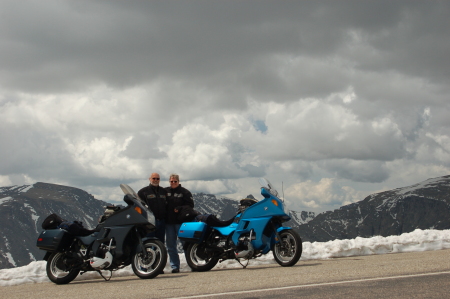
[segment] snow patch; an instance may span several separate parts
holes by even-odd
[[[21,193],[25,193],[32,188],[33,188],[33,185],[28,185],[27,187],[22,190],[21,189]]]
[[[1,198],[0,201],[0,205],[1,205],[11,200],[13,200],[13,198],[11,197],[4,197],[6,198]]]
[[[396,189],[398,194],[400,195],[411,194],[415,191],[419,189],[431,188],[436,186],[438,184],[444,182],[448,181],[447,180],[446,178],[439,177],[437,178],[433,178],[414,185],[402,188]]]
[[[7,253],[3,256],[7,258],[10,264],[14,265],[15,268],[17,266],[12,256],[8,251]]]

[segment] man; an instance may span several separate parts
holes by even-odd
[[[179,211],[184,207],[194,207],[194,201],[191,192],[181,186],[178,174],[171,174],[169,179],[170,187],[166,187],[167,195],[167,208],[166,231],[166,246],[168,251],[172,273],[179,273],[180,265],[180,261],[177,249],[178,232],[182,223],[178,216]]]
[[[145,187],[138,191],[138,195],[142,200],[146,202],[149,208],[153,213],[155,217],[156,221],[156,230],[148,235],[148,237],[155,237],[159,239],[164,245],[165,241],[165,223],[167,215],[167,211],[166,192],[165,188],[159,186],[160,180],[160,175],[157,173],[152,173],[149,178],[150,183],[149,186]]]

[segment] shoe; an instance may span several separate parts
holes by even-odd
[[[177,268],[176,268],[172,270],[172,273],[178,273],[181,271]]]

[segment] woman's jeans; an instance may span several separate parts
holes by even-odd
[[[180,269],[180,262],[179,255],[177,250],[177,246],[178,232],[181,226],[181,224],[167,224],[167,222],[165,226],[166,230],[166,245],[170,260],[170,264],[172,269]]]

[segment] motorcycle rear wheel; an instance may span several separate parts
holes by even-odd
[[[279,235],[281,239],[279,243],[275,244],[272,249],[274,258],[277,263],[283,267],[287,267],[292,266],[296,264],[300,258],[302,253],[302,241],[298,233],[291,229],[283,230]]]
[[[187,263],[191,268],[192,270],[200,272],[208,271],[212,269],[218,262],[219,258],[214,257],[210,258],[211,257],[205,257],[205,254],[202,254],[204,244],[191,243],[188,247],[185,254]]]
[[[47,275],[50,280],[56,284],[67,284],[74,280],[80,272],[80,268],[70,268],[67,262],[65,253],[55,252],[52,253],[47,261],[46,268]]]
[[[149,279],[154,278],[160,274],[163,270],[167,262],[167,251],[164,245],[161,241],[157,240],[147,240],[144,244],[145,249],[147,254],[145,255],[142,253],[135,253],[132,259],[132,268],[135,275],[142,279]]]

